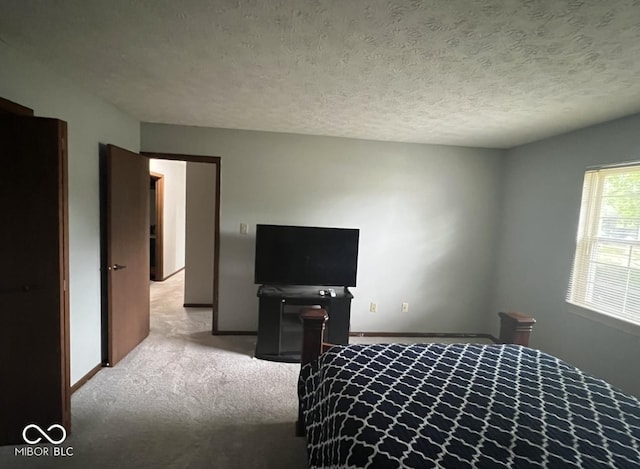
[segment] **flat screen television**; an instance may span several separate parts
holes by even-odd
[[[255,283],[269,285],[307,285],[330,286],[356,286],[359,233],[357,229],[257,224],[256,228]]]

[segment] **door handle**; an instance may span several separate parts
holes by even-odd
[[[126,268],[127,267],[126,265],[114,264],[113,266],[109,267],[109,270],[121,270]]]

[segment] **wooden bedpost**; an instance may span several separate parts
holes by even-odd
[[[320,356],[324,350],[323,343],[323,338],[326,322],[328,319],[328,314],[324,309],[310,308],[304,308],[301,314],[300,318],[303,324],[303,346],[301,358],[301,366],[311,362]],[[301,407],[299,402],[298,409],[298,419],[296,422],[296,436],[305,436],[304,419]]]
[[[328,318],[328,314],[324,309],[310,308],[304,308],[300,316],[303,326],[303,346],[301,358],[301,366],[316,359],[323,352],[323,337],[325,328],[325,324]]]
[[[499,312],[500,320],[500,329],[499,342],[505,344],[515,344],[525,346],[529,346],[529,338],[536,320],[529,316],[522,313],[514,312]]]

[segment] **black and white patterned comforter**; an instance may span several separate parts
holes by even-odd
[[[640,402],[556,358],[536,350],[513,345],[441,344],[416,345],[379,344],[338,346],[321,355],[319,361],[303,366],[300,376],[299,390],[305,425],[310,468],[491,468],[568,467],[591,468],[640,468]]]

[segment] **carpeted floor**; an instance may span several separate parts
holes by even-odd
[[[293,436],[297,413],[296,387],[299,365],[253,359],[255,336],[211,336],[211,308],[182,308],[184,274],[180,273],[163,282],[151,284],[151,332],[149,337],[115,367],[103,369],[72,396],[72,433],[61,446],[66,452],[71,446],[73,455],[65,457],[41,456],[16,456],[14,446],[0,447],[0,469],[41,468],[124,469],[132,468],[303,469],[307,467],[304,439]],[[425,339],[364,337],[351,339],[356,343],[425,341]]]
[[[16,456],[14,446],[0,447],[0,468],[119,468],[252,468],[297,469],[306,467],[304,439],[293,436],[297,411],[296,383],[299,365],[269,362],[253,358],[256,337],[211,336],[211,309],[182,308],[182,272],[164,282],[151,284],[152,315],[150,336],[115,367],[103,369],[72,396],[72,433],[61,446],[72,447],[73,457]]]

